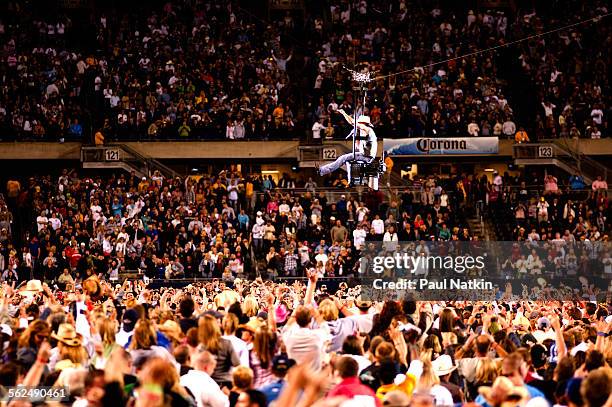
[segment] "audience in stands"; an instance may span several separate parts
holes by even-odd
[[[98,132],[107,140],[144,140],[271,139],[310,138],[324,132],[325,138],[344,137],[348,130],[337,110],[368,112],[380,137],[451,136],[498,136],[512,138],[522,126],[531,140],[564,137],[607,137],[610,102],[607,73],[610,25],[601,20],[507,47],[461,59],[454,58],[608,12],[604,2],[584,3],[559,0],[556,5],[518,11],[442,9],[426,4],[409,4],[403,1],[386,1],[384,5],[325,1],[325,11],[307,2],[304,22],[292,15],[266,22],[233,3],[170,1],[159,10],[154,2],[137,12],[93,13],[86,27],[66,15],[41,15],[34,6],[20,1],[6,3],[1,23],[0,136],[4,140],[74,140],[92,142]],[[388,75],[413,68],[410,72],[372,82],[364,110],[344,65]],[[89,52],[83,46],[84,37],[93,41]]]

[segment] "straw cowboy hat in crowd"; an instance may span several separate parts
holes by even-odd
[[[530,397],[528,390],[522,386],[515,386],[509,378],[501,376],[494,381],[493,386],[481,386],[478,391],[485,399],[489,405],[493,406],[508,407],[524,406]]]
[[[243,329],[252,333],[255,333],[264,323],[263,319],[262,319],[258,317],[252,317],[246,324],[242,324],[238,326],[239,329]]]
[[[67,323],[64,323],[59,326],[57,333],[52,333],[50,336],[63,344],[67,346],[74,347],[81,346],[82,341],[80,336],[72,325]]]
[[[21,288],[19,291],[20,294],[27,297],[31,297],[38,293],[42,292],[43,290],[42,282],[39,280],[29,280],[26,285],[26,286]]]

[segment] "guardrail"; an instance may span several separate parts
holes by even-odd
[[[578,173],[592,181],[598,176],[602,176],[602,179],[607,180],[610,174],[610,168],[587,156],[577,151],[572,151],[570,146],[561,146],[557,141],[549,143],[523,143],[513,145],[513,158],[520,164],[529,164],[529,159],[534,164],[549,164],[558,166],[566,171],[570,173]]]

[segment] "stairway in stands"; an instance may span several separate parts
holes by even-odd
[[[467,209],[466,220],[471,232],[481,240],[489,241],[504,240],[504,238],[501,230],[498,231],[496,227],[497,221],[490,215],[488,213],[479,211],[476,207]]]
[[[122,169],[128,172],[134,171],[138,177],[151,176],[154,171],[158,171],[167,178],[173,178],[179,175],[177,172],[155,159],[148,157],[137,151],[129,145],[122,143],[115,143],[102,146],[85,146],[81,147],[81,159],[82,167],[86,169]]]

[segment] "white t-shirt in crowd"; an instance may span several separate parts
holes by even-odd
[[[192,369],[180,378],[180,384],[188,389],[193,395],[198,407],[229,407],[230,403],[228,398],[223,392],[215,381],[205,372],[194,370]]]
[[[591,117],[596,124],[600,125],[602,124],[603,112],[601,109],[593,109],[591,112]]]
[[[295,360],[298,365],[308,360],[311,360],[311,365],[314,371],[320,371],[322,364],[322,355],[325,350],[324,344],[331,339],[328,331],[327,324],[323,324],[321,328],[315,329],[303,328],[296,324],[285,328],[285,330],[282,335],[283,341],[286,346],[287,354],[290,358]]]
[[[37,221],[38,231],[40,232],[48,223],[48,219],[46,216],[42,216],[42,215],[37,217]]]
[[[353,235],[354,243],[355,248],[361,248],[365,241],[367,233],[365,229],[358,228],[353,231]]]
[[[225,335],[221,336],[231,342],[234,349],[240,360],[240,364],[244,366],[249,367],[249,352],[248,347],[246,342],[234,335]]]
[[[312,127],[313,137],[315,139],[320,139],[321,137],[321,130],[324,130],[325,128],[326,127],[319,122],[315,122]]]
[[[372,227],[374,230],[376,234],[383,234],[384,232],[384,221],[381,219],[376,219],[372,221]]]

